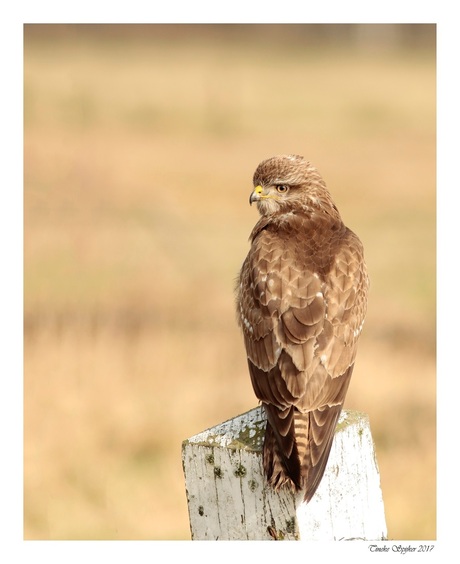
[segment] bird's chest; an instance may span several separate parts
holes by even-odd
[[[280,229],[276,232],[270,231],[261,233],[253,245],[252,262],[254,277],[268,284],[271,279],[270,274],[282,275],[294,281],[304,272],[317,273],[320,278],[327,276],[334,258],[336,239],[334,233],[313,224],[310,228],[288,228]]]

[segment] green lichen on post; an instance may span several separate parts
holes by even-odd
[[[215,459],[214,461],[214,456],[213,454],[209,454],[205,456],[206,463],[207,462],[212,465],[214,465]]]
[[[252,479],[248,481],[248,485],[251,492],[253,492],[257,489],[258,485],[257,481],[256,481]]]
[[[239,464],[236,468],[234,472],[234,475],[241,478],[245,476],[247,472],[246,468],[241,464]]]
[[[256,452],[260,452],[262,449],[266,425],[264,421],[260,421],[250,426],[243,427],[239,433],[228,445],[228,449],[241,450],[241,449]]]
[[[223,473],[220,467],[215,467],[214,470],[214,474],[217,478],[221,479],[223,475]]]
[[[200,516],[203,516],[204,514],[204,508],[201,504],[198,508],[198,512]]]
[[[291,534],[295,533],[296,527],[296,522],[295,517],[290,518],[292,519],[286,520],[286,532]]]

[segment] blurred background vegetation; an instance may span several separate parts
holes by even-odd
[[[345,408],[368,412],[376,446],[390,539],[436,539],[435,352],[435,59],[435,25],[26,25],[24,29],[24,112],[25,434],[24,439],[25,539],[190,539],[181,459],[181,440],[257,405],[248,376],[242,339],[235,321],[233,290],[235,278],[248,249],[248,237],[258,213],[248,205],[253,170],[261,160],[278,153],[299,153],[313,162],[323,175],[346,222],[363,239],[371,278],[370,307]]]

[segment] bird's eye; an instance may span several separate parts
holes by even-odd
[[[288,191],[289,187],[286,185],[277,185],[276,188],[279,193],[286,193]]]

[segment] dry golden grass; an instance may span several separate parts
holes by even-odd
[[[297,36],[290,41],[256,41],[242,32],[238,42],[185,27],[171,35],[83,32],[37,34],[26,29],[25,56],[25,513],[24,534],[27,539],[189,539],[187,510],[180,455],[181,441],[199,431],[253,407],[256,403],[249,381],[242,342],[233,313],[233,281],[248,248],[247,238],[258,213],[247,205],[253,170],[260,160],[277,153],[294,152],[307,156],[322,171],[346,222],[364,241],[372,282],[369,311],[346,407],[369,413],[381,476],[390,539],[432,539],[436,537],[435,360],[435,60],[433,51],[369,53],[354,49],[313,48]]]

